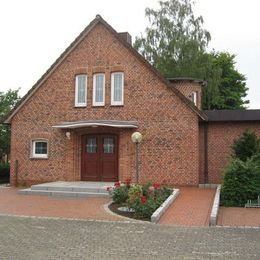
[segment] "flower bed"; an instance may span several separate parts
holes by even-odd
[[[107,191],[108,190],[113,199],[113,203],[109,207],[112,211],[120,215],[131,217],[137,219],[150,220],[151,216],[162,203],[171,195],[173,190],[169,188],[165,185],[158,184],[156,183],[151,185],[150,183],[144,185],[131,183],[131,180],[128,180],[124,182],[116,182],[113,187],[108,187]],[[131,210],[128,212],[122,212],[117,209],[121,207],[126,207]]]

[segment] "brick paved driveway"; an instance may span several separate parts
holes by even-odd
[[[122,220],[122,218],[110,214],[106,212],[104,208],[104,204],[110,203],[110,198],[92,198],[94,197],[86,198],[64,198],[44,196],[30,195],[17,195],[17,189],[13,188],[6,188],[0,187],[0,214],[20,215],[33,216],[59,217],[70,218],[84,219],[107,220]]]
[[[161,224],[186,225],[189,226],[209,226],[209,217],[215,193],[215,189],[207,189],[192,187],[180,187],[180,194],[164,215],[159,222]]]
[[[92,221],[66,220],[61,220],[25,217],[12,217],[0,216],[0,259],[9,260],[20,260],[77,259],[259,259],[260,251],[260,229],[222,228],[173,227],[175,226],[156,225],[145,223],[132,223]]]
[[[260,208],[247,208],[227,207],[220,207],[217,224],[219,225],[226,226],[251,226],[260,227]]]

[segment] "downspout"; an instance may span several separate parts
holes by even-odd
[[[205,184],[208,183],[208,122],[205,122],[204,125],[204,182]]]

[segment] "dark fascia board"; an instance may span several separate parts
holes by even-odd
[[[98,14],[96,17],[79,35],[65,50],[60,56],[42,76],[33,86],[28,92],[16,105],[10,112],[6,117],[4,121],[5,124],[10,124],[12,118],[18,111],[26,102],[48,78],[60,64],[70,53],[86,36],[98,23],[102,24],[112,32],[112,34],[140,60],[155,74],[156,74],[161,81],[168,87],[194,112],[203,120],[207,120],[207,116],[200,110],[188,99],[177,89],[172,86],[171,82],[166,79],[140,54],[128,43],[122,39],[114,29]]]
[[[246,121],[260,121],[260,109],[254,109],[250,110],[204,110],[204,113],[207,115],[209,123],[210,122],[228,122],[241,121],[239,122]]]
[[[201,86],[205,86],[207,83],[207,81],[200,79],[193,78],[189,77],[177,77],[175,78],[167,78],[171,83],[182,82],[192,82],[200,84]]]

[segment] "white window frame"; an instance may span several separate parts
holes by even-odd
[[[193,91],[192,94],[192,101],[196,107],[198,104],[198,92],[197,91]]]
[[[97,73],[93,75],[93,106],[104,106],[105,104],[105,73]],[[103,75],[104,78],[103,83],[103,101],[101,102],[96,102],[95,98],[96,90],[96,77],[100,75]]]
[[[47,139],[33,139],[31,142],[31,158],[37,158],[46,159],[48,158],[49,150],[49,144]],[[45,154],[37,154],[35,153],[36,147],[36,143],[39,142],[46,142],[47,144],[47,153]]]
[[[124,73],[122,72],[113,72],[111,75],[111,105],[118,106],[120,106],[124,104]],[[121,101],[115,101],[114,98],[114,76],[116,75],[118,74],[122,75],[122,92]]]
[[[88,79],[86,74],[78,74],[80,75],[76,75],[75,80],[75,107],[86,107],[87,105],[87,83]],[[83,102],[79,103],[78,100],[78,77],[81,76],[85,76],[86,78],[85,94],[85,102]]]

